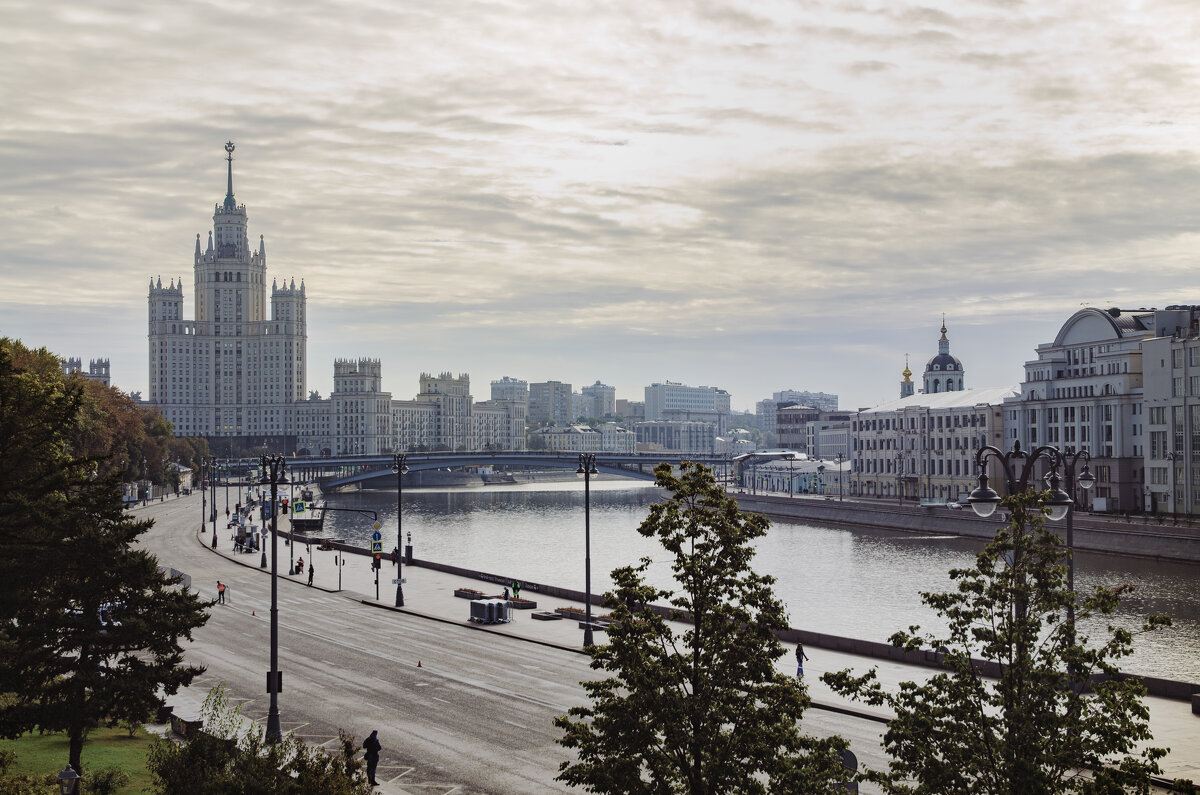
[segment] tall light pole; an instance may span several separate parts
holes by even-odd
[[[584,479],[585,487],[585,616],[584,639],[583,644],[585,648],[593,645],[593,633],[591,617],[590,534],[590,476],[598,473],[596,466],[596,456],[592,453],[581,453],[579,457],[579,466],[576,474]]]
[[[286,459],[281,455],[262,455],[260,460],[263,468],[263,478],[260,482],[264,485],[269,483],[272,509],[271,568],[270,645],[270,669],[267,680],[270,703],[265,737],[267,744],[277,744],[282,738],[278,702],[278,694],[281,689],[282,678],[278,666],[278,591],[277,564],[278,560],[277,547],[277,513],[274,509],[278,494],[279,484],[288,482],[286,475]]]
[[[406,463],[406,455],[400,454],[393,454],[392,472],[397,476],[397,537],[396,548],[399,549],[403,541],[402,530],[402,478],[409,470]],[[395,606],[401,607],[405,605],[403,592],[402,561],[402,555],[397,550],[397,569]]]
[[[215,549],[218,543],[216,521],[215,477],[216,473],[216,458],[211,456],[206,459],[208,464],[207,471],[208,478],[205,484],[206,490],[211,489],[210,498],[208,502],[212,526],[212,537],[211,546]]]
[[[1173,525],[1178,526],[1177,510],[1178,496],[1176,488],[1176,472],[1175,461],[1183,459],[1183,455],[1175,451],[1170,451],[1165,453],[1165,458],[1171,462],[1168,481],[1169,494],[1171,500]]]
[[[837,464],[838,472],[839,494],[839,502],[843,502],[843,474],[842,465],[845,460],[845,457],[843,453],[839,451],[835,456],[835,463]]]
[[[1001,501],[1000,497],[988,484],[987,465],[990,460],[1000,462],[1006,482],[1008,495],[1013,496],[1030,490],[1030,483],[1037,460],[1043,459],[1050,464],[1050,472],[1046,478],[1050,493],[1049,499],[1044,505],[1049,520],[1058,521],[1070,516],[1073,503],[1072,497],[1060,489],[1059,466],[1066,467],[1069,462],[1058,449],[1048,446],[1037,447],[1030,453],[1022,450],[1019,441],[1014,441],[1013,450],[1004,453],[990,444],[980,448],[976,456],[976,463],[979,471],[977,488],[971,492],[968,501],[977,515],[986,518],[992,514]],[[1014,605],[1015,619],[1019,626],[1026,618],[1027,598],[1019,595],[1026,587],[1021,562],[1018,536],[1024,533],[1027,519],[1024,507],[1013,507],[1013,549],[1011,567],[1017,574],[1017,598]],[[1018,628],[1015,653],[1019,661],[1028,658],[1027,639]],[[1073,606],[1068,612],[1068,631],[1073,642],[1074,637]],[[1094,482],[1085,459],[1085,471],[1080,477],[1081,485],[1089,479]],[[1073,562],[1068,562],[1068,580],[1072,587],[1071,598],[1073,603]],[[1080,451],[1069,461],[1072,469],[1080,457],[1088,456],[1086,451]],[[1073,558],[1073,536],[1069,536],[1067,540],[1069,558]],[[1014,471],[1016,462],[1024,462],[1019,475]]]
[[[200,457],[198,465],[200,476],[200,490],[202,497],[201,531],[203,532],[206,524],[208,520],[207,515],[208,511],[207,506],[207,482],[206,477],[207,473],[207,459],[204,457]],[[211,545],[214,550],[217,546],[217,539],[215,531],[213,534]]]

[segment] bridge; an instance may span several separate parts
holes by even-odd
[[[549,452],[477,451],[473,452],[418,452],[404,453],[409,471],[487,467],[507,467],[578,470],[580,454],[560,451]],[[287,458],[287,470],[311,480],[320,480],[323,489],[331,490],[385,477],[394,478],[392,454],[378,455],[352,454],[336,456],[302,456]],[[709,454],[684,456],[666,453],[632,454],[597,452],[595,466],[599,473],[645,480],[654,480],[653,469],[660,463],[666,462],[678,467],[683,460],[702,463],[722,475],[728,472],[732,462],[728,459]]]

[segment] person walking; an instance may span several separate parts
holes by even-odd
[[[803,666],[804,661],[808,659],[804,651],[803,644],[798,641],[796,647],[797,678],[799,679],[803,677],[804,673]]]
[[[397,545],[392,551],[390,557],[393,567],[397,566],[399,558],[399,549]]]
[[[377,730],[374,730],[366,739],[363,744],[365,751],[364,757],[366,762],[367,772],[369,784],[373,786],[378,786],[378,782],[374,779],[379,759],[381,745],[377,737]]]
[[[313,583],[314,573],[315,575],[315,569],[313,563],[310,561],[308,569],[308,580],[307,585],[311,587]]]
[[[217,582],[218,600],[218,604],[225,604],[226,585],[220,581]]]

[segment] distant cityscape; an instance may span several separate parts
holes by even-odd
[[[546,450],[585,452],[701,454],[743,459],[763,485],[801,493],[827,488],[827,470],[848,496],[931,502],[962,501],[977,483],[976,452],[983,446],[1055,446],[1068,453],[1088,449],[1097,486],[1077,496],[1083,507],[1099,511],[1191,514],[1200,485],[1200,305],[1177,305],[1159,309],[1083,308],[1067,318],[1054,340],[1038,345],[1019,385],[968,388],[964,364],[951,354],[946,323],[916,387],[906,356],[895,400],[871,408],[841,409],[834,393],[783,389],[756,403],[754,413],[733,413],[726,389],[665,381],[645,386],[641,401],[618,398],[615,389],[599,381],[579,389],[560,381],[531,382],[508,375],[491,382],[489,400],[474,401],[468,373],[421,373],[413,399],[397,399],[382,387],[382,362],[367,358],[334,360],[333,392],[327,397],[307,391],[307,297],[305,284],[270,282],[269,306],[265,240],[251,248],[246,207],[235,202],[230,142],[226,196],[215,208],[206,247],[195,237],[193,319],[184,318],[183,279],[149,283],[149,393],[141,403],[159,409],[178,435],[206,437],[215,453],[237,454],[264,448],[296,455],[370,455],[423,450]],[[110,384],[109,360],[68,358],[63,369]]]

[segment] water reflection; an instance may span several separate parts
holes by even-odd
[[[839,529],[778,521],[758,546],[757,564],[760,572],[777,577],[776,591],[788,607],[792,626],[882,642],[895,631],[916,624],[935,631],[945,627],[921,602],[920,592],[952,589],[948,570],[971,566],[982,541],[929,534]],[[460,489],[404,489],[404,531],[411,532],[417,557],[528,580],[584,590],[583,486],[573,481]],[[1076,556],[1076,584],[1081,591],[1127,583],[1136,585],[1112,623],[1136,630],[1145,614],[1159,612],[1173,616],[1175,627],[1137,640],[1135,655],[1121,666],[1139,673],[1200,682],[1200,566],[1085,553]],[[635,531],[660,491],[647,484],[603,480],[591,486],[592,588],[599,593],[611,587],[610,570],[651,557],[650,579],[658,586],[670,585],[669,561],[660,546]],[[379,511],[386,550],[395,543],[396,521],[395,491],[365,492],[335,495],[334,505]],[[367,545],[371,521],[352,514],[331,514],[325,532]],[[1104,620],[1081,622],[1081,634],[1105,635]]]

